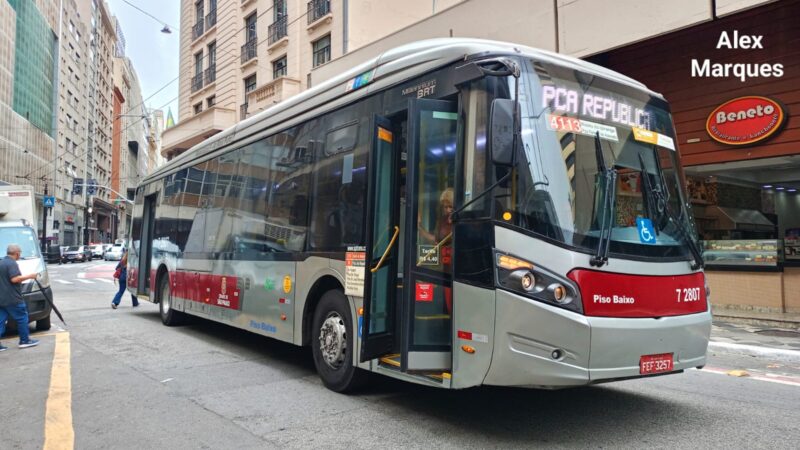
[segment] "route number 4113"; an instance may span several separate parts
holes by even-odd
[[[677,294],[677,302],[693,302],[701,300],[700,291],[700,287],[695,288],[691,288],[675,289]]]

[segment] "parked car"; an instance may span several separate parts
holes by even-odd
[[[104,260],[109,261],[113,260],[117,261],[121,260],[125,249],[124,245],[120,244],[114,244],[104,255]]]
[[[106,250],[103,244],[96,244],[91,246],[90,245],[91,251],[91,257],[92,259],[97,258],[103,258]]]
[[[71,246],[66,249],[62,254],[62,263],[71,262],[83,262],[91,260],[91,250],[86,246]]]

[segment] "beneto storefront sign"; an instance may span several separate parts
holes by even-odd
[[[766,139],[779,131],[786,118],[785,112],[781,105],[776,101],[766,97],[756,96],[744,96],[727,101],[712,111],[706,122],[706,129],[709,135],[715,140],[722,143],[732,145],[742,145],[751,144]]]

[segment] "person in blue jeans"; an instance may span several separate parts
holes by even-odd
[[[7,256],[0,261],[0,338],[4,334],[6,321],[11,316],[17,323],[20,348],[28,348],[38,345],[38,340],[30,339],[27,307],[21,292],[21,282],[37,278],[38,274],[21,275],[17,262],[21,254],[21,249],[17,244],[12,244],[7,247]],[[0,342],[0,352],[7,350]]]
[[[122,296],[123,296],[127,286],[127,253],[125,253],[116,267],[116,270],[121,270],[119,278],[119,289],[114,298],[111,305],[113,309],[117,309],[121,301]],[[132,302],[134,307],[138,307],[139,305],[138,299],[131,293]]]

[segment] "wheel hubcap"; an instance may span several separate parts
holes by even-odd
[[[162,290],[161,297],[160,301],[162,306],[161,310],[163,315],[166,316],[170,310],[169,287],[165,285]]]
[[[320,331],[319,339],[321,355],[326,364],[333,369],[337,369],[341,367],[344,362],[346,353],[347,343],[346,327],[343,319],[337,312],[331,312],[321,326]]]

